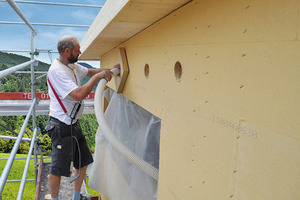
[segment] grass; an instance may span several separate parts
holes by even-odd
[[[13,163],[12,167],[8,176],[7,180],[20,180],[22,179],[23,171],[25,166],[26,160],[15,160]],[[12,183],[6,183],[2,194],[2,199],[6,199],[8,200],[13,199],[17,199],[19,189],[20,185],[20,182],[14,182]],[[30,182],[26,182],[25,187],[23,195],[23,199],[26,200],[30,200],[34,199],[35,193],[35,182],[34,181]],[[34,162],[31,161],[30,164],[30,170],[29,170],[27,175],[27,179],[33,179],[35,178],[34,171]],[[7,161],[4,160],[0,161],[0,169],[1,175],[3,170],[6,163],[6,162]],[[10,154],[8,153],[0,153],[0,158],[8,158]],[[17,154],[16,157],[27,157],[27,155],[19,154]]]
[[[14,160],[13,164],[8,177],[7,180],[20,180],[22,179],[23,171],[25,166],[26,160]],[[2,193],[2,199],[6,200],[10,200],[17,199],[19,189],[20,185],[20,182],[14,182],[12,183],[6,183],[4,189]],[[29,181],[31,182],[26,182],[22,200],[30,200],[34,199],[35,195],[35,182],[33,181]],[[27,175],[27,179],[35,179],[34,166],[34,160],[31,160],[28,173]],[[87,192],[93,196],[98,196],[98,192],[91,189],[87,186]],[[1,175],[6,163],[6,160],[1,160],[0,163],[0,169]],[[0,153],[0,158],[8,158],[10,154],[8,153]],[[17,154],[16,157],[27,157],[27,154]]]

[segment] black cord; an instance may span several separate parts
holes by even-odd
[[[79,156],[79,172],[77,176],[70,180],[70,184],[71,183],[78,179],[80,175],[81,161],[81,155],[79,143],[76,137],[74,136],[73,136],[72,132],[73,122],[73,118],[71,121],[71,150],[72,148],[71,154],[72,152],[71,157],[71,165],[70,170],[72,174],[72,170],[74,161],[73,143],[73,138],[75,138],[77,145]]]
[[[77,144],[79,155],[79,172],[77,176],[70,180],[70,184],[71,183],[79,178],[80,174],[81,164],[81,154],[78,140],[76,140],[78,139],[74,136],[71,137],[75,138]]]

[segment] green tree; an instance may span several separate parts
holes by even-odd
[[[95,135],[97,131],[98,127],[98,124],[96,118],[94,114],[85,114],[87,115],[83,115],[82,118],[81,122],[80,122],[82,130],[86,137],[87,143],[89,147],[91,150],[94,149],[95,143]]]
[[[1,139],[0,142],[0,153],[12,152],[11,151],[15,142],[15,140],[5,139]],[[14,135],[7,131],[5,131],[1,133],[1,135],[8,136],[14,136]]]

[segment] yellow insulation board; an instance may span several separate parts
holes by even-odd
[[[299,0],[233,0],[225,1],[221,0],[199,1],[195,0],[166,17],[121,45],[126,51],[130,72],[122,94],[162,119],[160,158],[159,193],[158,200],[179,200],[183,199],[196,200],[202,199],[215,200],[227,199],[246,200],[300,200],[300,83]],[[100,58],[102,67],[109,67],[115,64],[118,51],[116,48]],[[180,80],[176,79],[174,70],[175,62],[180,62],[182,72]],[[145,76],[145,64],[149,65],[149,76]]]

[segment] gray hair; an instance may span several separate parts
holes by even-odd
[[[76,37],[74,36],[68,35],[66,35],[62,37],[58,40],[57,47],[59,54],[65,53],[64,52],[66,48],[69,48],[71,50],[73,50],[74,46],[74,41],[78,41]]]

